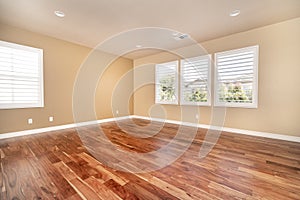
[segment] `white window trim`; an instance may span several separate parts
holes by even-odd
[[[180,105],[205,106],[211,106],[211,54],[208,55],[200,56],[199,56],[186,59],[182,59],[180,63]],[[186,61],[191,60],[191,61],[199,59],[203,59],[204,58],[208,58],[209,62],[208,63],[208,83],[207,81],[208,87],[208,101],[206,102],[193,102],[185,101],[184,99],[183,82],[184,84],[183,77],[183,62]]]
[[[232,107],[253,108],[258,108],[258,72],[259,52],[259,47],[260,46],[256,45],[255,46],[251,46],[243,48],[226,51],[220,52],[215,53],[214,56],[215,61],[214,74],[214,106],[225,107]],[[217,67],[218,69],[217,62],[217,55],[228,55],[233,53],[237,53],[245,51],[246,50],[254,50],[254,62],[253,67],[254,65],[253,74],[254,74],[252,90],[252,103],[247,103],[227,102],[221,102],[219,101],[218,90],[219,89],[218,84],[218,73]]]
[[[36,48],[18,44],[2,41],[0,41],[0,46],[3,46],[16,49],[28,51],[38,53],[38,57],[39,73],[39,98],[39,102],[37,103],[13,103],[9,104],[5,103],[1,104],[0,102],[0,109],[8,109],[25,108],[29,108],[44,107],[44,93],[43,74],[43,50],[41,49]]]
[[[158,64],[155,65],[155,104],[159,104],[174,105],[178,105],[178,91],[179,93],[178,86],[178,67],[179,63],[177,59],[176,61],[167,62]],[[157,74],[158,76],[158,66],[161,65],[167,65],[169,64],[174,64],[176,65],[175,82],[175,101],[170,102],[162,101],[157,100],[158,91],[157,87],[158,79]]]

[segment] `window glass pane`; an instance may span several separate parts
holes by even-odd
[[[177,96],[178,88],[177,90],[178,81],[178,77],[177,79],[178,73],[178,61],[173,61],[175,62],[171,62],[159,64],[156,65],[156,98],[155,96],[156,103],[176,104],[178,102],[177,99],[178,94]]]
[[[257,78],[258,58],[258,46],[249,47],[240,49],[217,53],[215,54],[216,64],[216,84],[217,88],[215,98],[215,105],[222,105],[242,107],[257,107],[257,84],[258,76]]]
[[[196,105],[209,105],[210,99],[210,57],[208,54],[207,56],[203,56],[197,57],[181,60],[181,104]]]
[[[43,105],[43,61],[43,53],[42,49],[39,49],[7,42],[0,41],[0,108],[15,108],[38,107],[42,107]]]

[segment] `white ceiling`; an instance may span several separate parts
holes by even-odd
[[[189,34],[192,38],[199,42],[208,40],[243,31],[275,23],[294,18],[300,17],[300,0],[180,0],[76,0],[0,0],[0,23],[8,24],[14,26],[54,37],[87,46],[94,47],[108,38],[125,31],[136,28],[149,27],[159,27],[176,30],[176,31]],[[66,16],[60,19],[53,14],[56,9],[65,12]],[[229,17],[229,13],[236,9],[241,10],[241,14],[237,17]],[[139,53],[131,54],[129,57],[134,59],[145,55],[148,51],[142,51],[145,53]],[[187,44],[176,43],[175,47]]]

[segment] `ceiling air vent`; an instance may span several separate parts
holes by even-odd
[[[189,35],[187,34],[182,34],[180,33],[174,36],[175,41],[176,40],[183,40],[189,37]]]

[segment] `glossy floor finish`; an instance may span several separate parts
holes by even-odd
[[[177,161],[162,169],[147,173],[128,173],[115,170],[104,165],[92,157],[83,145],[75,129],[68,129],[52,132],[3,140],[0,141],[1,170],[0,177],[0,200],[13,199],[83,199],[94,200],[101,199],[105,200],[116,199],[273,199],[300,199],[300,143],[296,143],[227,133],[223,133],[214,148],[207,157],[200,159],[198,154],[206,133],[206,129],[199,129],[196,138],[191,146]],[[165,124],[159,133],[150,138],[138,138],[124,132],[113,121],[101,125],[102,129],[114,144],[124,151],[143,153],[154,151],[167,144],[173,139],[178,130],[178,125],[170,124]],[[148,121],[135,119],[135,123],[141,126],[140,130],[129,120],[121,121],[122,126],[136,134],[146,134]],[[81,134],[85,134],[90,140],[101,140],[97,135],[97,129],[93,126],[81,127]],[[111,152],[103,150],[101,156],[111,158]],[[179,149],[187,141],[183,139],[176,141]],[[161,123],[155,122],[149,127],[159,127]],[[189,127],[184,129],[189,135]],[[148,162],[156,165],[153,161]]]

